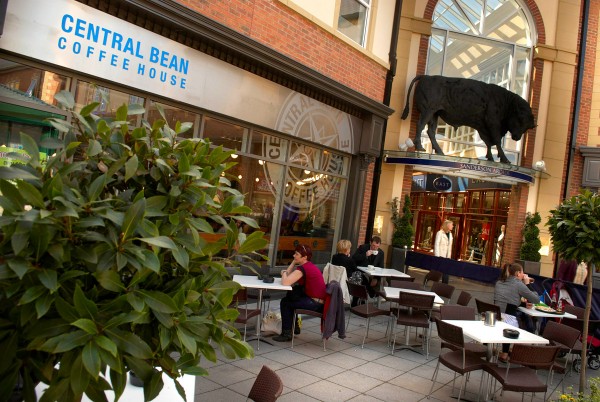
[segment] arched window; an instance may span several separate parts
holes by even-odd
[[[474,79],[502,86],[526,99],[528,98],[533,43],[535,35],[530,24],[531,19],[525,8],[516,0],[439,0],[433,15],[433,27],[429,45],[427,74]],[[468,127],[453,128],[440,120],[437,132],[440,144],[446,155],[476,158],[485,158],[486,149],[476,130]],[[520,162],[521,144],[510,139],[510,134],[503,139],[503,150],[514,165]],[[496,158],[495,146],[493,152]]]

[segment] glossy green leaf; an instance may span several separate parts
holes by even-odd
[[[0,179],[7,180],[36,180],[37,178],[36,176],[22,169],[17,166],[12,166],[8,167],[4,166],[0,166]]]
[[[126,182],[136,174],[138,167],[138,159],[137,155],[134,155],[130,158],[129,158],[125,164],[126,171],[125,176],[125,180]]]
[[[121,397],[126,387],[127,379],[127,373],[120,373],[112,369],[111,369],[109,374],[110,376],[112,388],[114,392],[115,396],[114,402],[117,402]]]
[[[155,371],[152,375],[149,382],[147,381],[144,382],[144,400],[149,401],[155,399],[163,388],[164,384],[162,378],[161,372]]]
[[[178,264],[182,266],[183,268],[188,269],[190,260],[188,252],[183,248],[181,247],[175,247],[177,248],[173,250],[173,255]]]
[[[63,353],[84,345],[92,336],[84,331],[80,330],[75,331],[71,332],[48,339],[40,348],[41,350],[46,351],[52,353]]]
[[[122,331],[115,328],[106,329],[106,334],[123,352],[140,359],[148,359],[152,357],[152,351],[148,345],[138,336],[130,332]]]
[[[93,319],[97,313],[98,310],[96,304],[87,298],[84,294],[79,285],[77,285],[75,289],[73,297],[74,305],[79,314],[86,317]]]
[[[144,300],[149,307],[154,310],[164,313],[174,313],[178,311],[177,307],[174,302],[167,294],[157,291],[146,291],[138,290],[136,293],[142,296]]]
[[[70,325],[72,325],[81,329],[90,334],[96,334],[98,333],[98,329],[96,325],[92,320],[88,319],[83,319],[83,318],[75,321]]]
[[[30,205],[37,208],[44,208],[45,206],[42,194],[38,189],[28,182],[21,180],[17,182],[17,187],[21,195],[26,201]]]
[[[125,289],[125,287],[122,282],[119,274],[112,270],[108,270],[106,271],[101,271],[96,273],[95,276],[101,286],[105,289],[114,292],[119,292]]]
[[[30,161],[29,163],[33,166],[38,166],[39,162],[39,153],[40,151],[37,142],[30,136],[22,132],[20,134],[21,140],[21,144],[26,152],[30,157]]]
[[[88,342],[84,347],[82,353],[82,357],[83,365],[87,372],[96,380],[100,371],[101,366],[101,362],[99,356],[99,352],[97,346],[92,342]]]
[[[145,210],[145,199],[135,202],[126,212],[123,220],[122,231],[124,239],[127,239],[132,236],[135,231],[135,229],[139,224],[143,218]]]
[[[159,237],[147,238],[142,238],[138,239],[140,240],[151,245],[163,248],[172,249],[176,249],[177,247],[173,240],[166,236],[157,236]]]
[[[96,201],[101,194],[103,190],[106,185],[107,178],[106,174],[102,174],[95,179],[90,185],[88,192],[88,198],[90,202]],[[91,220],[95,217],[90,217]]]
[[[65,108],[70,109],[74,108],[75,102],[73,95],[70,91],[65,90],[61,90],[60,92],[54,95],[54,99],[59,103],[65,107]]]
[[[30,263],[26,260],[23,258],[13,258],[8,260],[7,259],[7,263],[10,268],[19,278],[20,279],[22,279],[27,272],[28,272],[31,267]]]
[[[27,289],[23,294],[20,299],[18,304],[20,305],[24,305],[32,302],[47,292],[47,290],[42,286],[32,286]]]
[[[96,156],[102,152],[102,146],[100,142],[96,140],[92,139],[89,142],[87,150],[87,155],[90,157]]]
[[[43,317],[50,309],[53,303],[54,299],[50,294],[47,293],[36,299],[35,304],[36,311],[37,315],[37,319],[39,319]]]
[[[99,336],[94,337],[94,342],[101,348],[109,352],[111,355],[116,357],[118,352],[117,345],[112,341],[110,339],[103,335],[99,335]]]
[[[85,117],[90,115],[90,113],[94,111],[100,104],[99,102],[93,102],[83,107],[79,113],[81,116]]]
[[[54,270],[48,269],[44,269],[38,273],[38,277],[41,283],[49,290],[53,292],[58,289],[58,283],[57,272]]]
[[[83,366],[82,355],[78,353],[78,355],[73,362],[70,372],[70,383],[73,393],[78,394],[83,394],[87,388],[90,381],[91,377],[86,371]]]

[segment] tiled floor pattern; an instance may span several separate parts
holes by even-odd
[[[428,358],[410,350],[398,350],[392,355],[386,337],[387,317],[377,317],[371,320],[371,326],[365,346],[360,348],[367,321],[352,315],[346,338],[342,340],[337,337],[337,333],[327,341],[327,350],[323,351],[318,320],[307,317],[303,320],[302,334],[296,337],[293,350],[290,342],[268,344],[261,341],[260,350],[256,350],[256,340],[250,343],[255,349],[255,359],[230,361],[222,357],[215,363],[207,362],[202,365],[209,370],[209,376],[196,378],[196,392],[194,401],[223,401],[230,402],[245,401],[254,381],[262,366],[267,365],[278,373],[284,384],[284,389],[279,401],[409,401],[455,401],[462,378],[457,376],[456,389],[452,392],[453,372],[441,367],[431,398],[427,399],[441,344],[434,328],[430,345],[430,354]],[[450,282],[455,288],[454,301],[462,289],[473,294],[472,306],[476,297],[492,302],[493,288],[478,283],[451,277]],[[481,372],[473,372],[467,383],[466,400],[477,400],[482,376]],[[505,392],[501,397],[498,392],[494,399],[508,402],[521,400],[521,394]],[[567,378],[567,383],[578,389],[579,375],[575,372]],[[423,271],[411,270],[410,274],[417,277],[417,281],[423,277]],[[557,400],[560,394],[560,386],[548,400]],[[600,372],[588,369],[588,377],[600,376]],[[544,394],[535,394],[533,401],[542,401]],[[397,343],[404,342],[403,333],[398,333]],[[556,386],[561,376],[555,376],[551,390]],[[270,307],[276,309],[279,303],[276,299]],[[531,400],[531,396],[527,395],[525,400]]]

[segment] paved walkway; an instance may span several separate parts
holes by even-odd
[[[339,340],[336,333],[327,343],[327,351],[323,351],[318,319],[304,318],[301,336],[297,336],[292,351],[291,342],[281,343],[273,342],[273,346],[261,342],[260,351],[256,350],[256,341],[251,342],[256,354],[255,359],[230,361],[220,356],[218,362],[202,364],[209,370],[209,376],[196,378],[196,391],[194,401],[225,401],[230,402],[245,401],[257,374],[263,365],[267,365],[278,373],[284,384],[283,394],[278,401],[426,401],[440,349],[440,341],[434,330],[430,345],[429,358],[408,350],[396,351],[392,356],[385,337],[387,317],[378,317],[372,320],[368,338],[363,349],[360,347],[364,333],[366,320],[352,315],[346,339]],[[473,297],[470,304],[475,306],[474,298],[492,302],[493,287],[451,276],[450,283],[456,287],[452,301],[456,300],[461,290],[469,291]],[[461,378],[457,377],[457,388],[452,392],[452,372],[443,369],[438,376],[430,401],[456,401]],[[473,372],[467,384],[467,400],[476,400],[482,372]],[[496,401],[521,401],[521,394],[506,392],[501,396],[496,393]],[[578,390],[579,374],[574,372],[567,380],[567,385],[572,385]],[[422,281],[424,271],[410,270],[411,275]],[[587,369],[587,378],[600,376],[600,371]],[[552,401],[559,399],[561,387],[548,399]],[[532,400],[541,401],[544,394],[537,394]],[[271,303],[271,309],[278,308],[278,300]],[[561,376],[555,375],[553,390]],[[404,339],[400,333],[397,342]]]

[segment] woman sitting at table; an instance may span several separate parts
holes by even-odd
[[[533,280],[528,277],[523,271],[523,267],[519,264],[515,263],[507,263],[503,266],[500,278],[496,283],[494,294],[494,303],[501,308],[499,309],[507,314],[519,317],[519,313],[518,308],[521,303],[521,298],[525,298],[530,303],[539,303],[539,295],[527,287]],[[527,331],[534,332],[533,324],[529,316],[523,317]],[[500,361],[506,361],[508,354],[509,344],[503,344],[503,352],[499,356]]]
[[[280,301],[280,308],[282,319],[282,332],[280,335],[273,337],[273,341],[282,342],[292,341],[292,327],[295,309],[303,309],[321,312],[324,306],[326,291],[326,285],[322,274],[319,268],[310,261],[312,257],[312,249],[307,245],[300,244],[296,247],[292,262],[287,269],[281,271],[282,281],[282,285],[295,285],[293,290],[288,292],[286,296]]]

